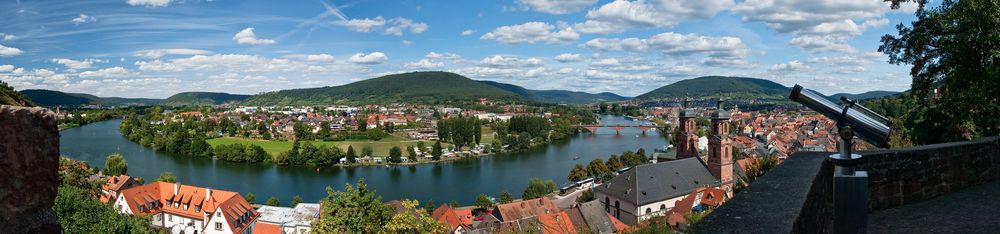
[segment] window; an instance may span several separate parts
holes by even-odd
[[[605,197],[605,203],[604,201],[605,208],[607,213],[610,213],[610,201],[608,197]]]
[[[201,206],[196,205],[195,207],[195,211],[200,213],[201,211]]]
[[[219,231],[223,230],[222,223],[220,222],[216,222],[215,225],[215,230],[219,230]]]
[[[665,210],[666,208],[665,204],[661,204],[660,209],[661,210]]]
[[[217,217],[221,217],[221,211],[219,212],[217,212]]]
[[[168,217],[168,221],[173,221],[172,217],[174,216],[171,215],[165,215]]]
[[[652,212],[651,208],[647,208],[646,211],[647,214],[650,214]]]

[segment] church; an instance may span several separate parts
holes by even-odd
[[[732,145],[729,134],[729,125],[730,113],[723,109],[723,101],[719,99],[716,110],[711,116],[712,127],[707,156],[704,160],[699,155],[697,144],[698,140],[695,121],[695,110],[689,107],[690,101],[685,101],[684,108],[679,114],[680,125],[675,136],[678,140],[677,160],[637,166],[594,188],[596,199],[603,204],[604,211],[629,225],[635,225],[651,218],[665,215],[680,201],[691,195],[702,196],[691,193],[701,188],[716,188],[725,191],[725,200],[732,196],[734,180],[734,163],[732,151]],[[700,202],[693,202],[691,206],[697,206]]]

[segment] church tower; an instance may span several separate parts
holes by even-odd
[[[732,144],[729,135],[729,125],[730,113],[723,109],[723,100],[719,99],[717,103],[717,108],[716,112],[712,114],[712,127],[711,136],[709,140],[708,164],[708,168],[712,175],[720,179],[721,184],[720,188],[727,192],[728,195],[732,196],[734,179],[733,176],[733,163]]]
[[[677,159],[690,158],[699,156],[698,149],[698,138],[696,130],[697,127],[695,121],[696,115],[694,110],[690,107],[691,99],[685,99],[682,109],[679,113],[679,127],[676,134],[676,140],[678,145],[675,147],[677,152]]]

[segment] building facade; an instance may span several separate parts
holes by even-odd
[[[114,207],[119,213],[138,216],[146,216],[151,217],[150,226],[165,228],[173,233],[189,233],[252,234],[259,215],[241,195],[235,192],[218,190],[158,181],[144,185],[130,188],[121,191],[114,203]]]

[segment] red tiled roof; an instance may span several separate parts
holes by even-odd
[[[180,185],[176,196],[174,192],[175,184],[157,181],[152,183],[123,190],[120,192],[134,215],[142,216],[163,212],[203,220],[206,214],[210,214],[221,208],[223,216],[229,225],[233,227],[233,233],[239,233],[247,227],[246,222],[237,226],[233,221],[246,212],[250,212],[250,221],[255,220],[259,215],[246,201],[241,195],[235,192],[219,190],[211,190],[211,196],[206,198],[207,188],[185,185]],[[145,213],[139,211],[139,205],[146,205]],[[157,204],[150,209],[150,202]],[[167,206],[167,201],[171,201],[171,205]],[[181,205],[174,206],[178,201]],[[201,210],[196,210],[199,205]],[[186,203],[188,208],[184,209]]]
[[[255,226],[254,231],[253,229],[253,234],[283,234],[281,229],[279,225],[277,224],[273,224],[262,222],[258,222]]]
[[[577,233],[576,229],[573,224],[572,221],[567,213],[564,211],[562,212],[538,215],[538,219],[542,229],[542,233]]]
[[[544,214],[555,213],[561,211],[557,206],[548,199],[543,197],[535,199],[521,201],[498,205],[496,209],[500,214],[502,216],[498,218],[504,221],[511,221]]]
[[[446,204],[436,209],[432,212],[432,217],[436,220],[440,221],[448,226],[449,231],[453,231],[463,225],[461,221],[458,216],[452,208]]]

